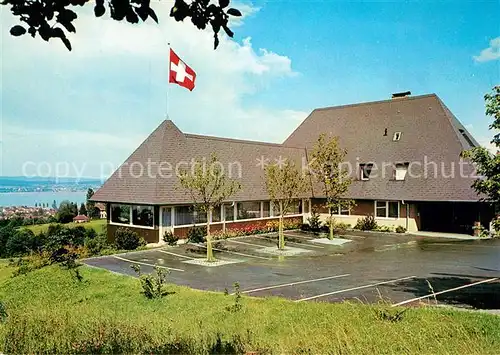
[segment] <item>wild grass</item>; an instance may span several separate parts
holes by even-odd
[[[92,228],[98,233],[102,232],[103,228],[106,224],[106,219],[93,219],[88,222],[84,223],[77,223],[71,222],[63,225],[66,227],[71,228],[78,226],[82,226],[88,229]],[[32,225],[22,227],[32,230],[34,234],[38,234],[41,232],[47,232],[50,222],[46,224]]]
[[[200,291],[173,285],[167,285],[168,296],[149,300],[141,294],[141,287],[138,279],[84,266],[79,269],[84,281],[77,281],[69,271],[57,266],[50,266],[12,279],[12,268],[0,265],[0,299],[4,304],[8,314],[7,322],[0,324],[0,352],[11,353],[232,353],[255,352],[259,354],[307,353],[318,354],[407,354],[412,353],[435,354],[495,354],[500,348],[500,317],[481,313],[464,312],[434,308],[410,308],[398,319],[381,315],[396,311],[383,305],[365,305],[357,303],[334,304],[309,302],[297,303],[277,298],[260,299],[243,296],[237,301],[241,306],[234,312],[235,296]]]

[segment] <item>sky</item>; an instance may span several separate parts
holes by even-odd
[[[94,18],[92,5],[77,8],[76,34],[68,34],[74,48],[70,53],[59,40],[53,39],[48,43],[38,38],[9,36],[9,28],[17,22],[5,6],[0,6],[1,73],[0,80],[0,176],[54,176],[101,177],[110,175],[165,118],[168,94],[168,117],[184,132],[281,143],[314,108],[388,99],[395,92],[410,90],[413,95],[436,93],[482,145],[487,146],[493,134],[488,131],[489,120],[484,114],[484,94],[500,83],[500,1],[418,1],[393,2],[373,1],[299,1],[283,0],[232,3],[245,15],[231,24],[235,37],[231,39],[222,34],[219,49],[213,51],[213,34],[209,31],[198,31],[190,22],[178,23],[168,16],[173,1],[151,2],[160,20],[159,25],[151,21],[135,25]],[[168,83],[168,41],[182,59],[197,72],[196,87],[192,92]]]

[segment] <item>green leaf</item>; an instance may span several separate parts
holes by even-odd
[[[19,25],[14,25],[10,30],[10,34],[17,37],[25,34],[26,33],[26,29],[23,26]]]
[[[230,8],[227,12],[227,14],[238,17],[242,16],[241,12],[238,10],[234,8]]]

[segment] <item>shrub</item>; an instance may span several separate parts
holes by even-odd
[[[7,256],[6,247],[7,242],[10,237],[15,233],[15,231],[12,227],[8,226],[7,226],[0,228],[0,258],[6,256]]]
[[[9,238],[5,246],[5,254],[8,256],[19,256],[29,254],[30,252],[37,251],[38,247],[38,244],[36,240],[36,236],[34,234],[31,230],[21,228],[21,229],[15,231]]]
[[[378,226],[373,215],[370,215],[363,218],[358,219],[354,229],[363,230],[363,231],[368,230],[376,230]]]
[[[500,236],[500,218],[498,218],[492,222],[492,226],[496,234],[496,236]]]
[[[188,241],[192,243],[202,243],[205,241],[206,231],[206,227],[204,226],[193,226],[188,230],[187,237],[188,237]]]
[[[142,293],[149,299],[159,298],[169,293],[164,290],[164,285],[166,282],[166,276],[168,273],[168,269],[162,268],[156,265],[154,267],[154,273],[150,274],[142,274],[141,271],[140,265],[134,263],[131,267],[138,275],[140,279],[141,285],[143,290]]]
[[[179,238],[176,236],[170,231],[166,231],[163,236],[163,239],[168,245],[173,246],[177,245],[177,242]]]
[[[387,226],[383,225],[381,226],[377,226],[376,229],[377,231],[384,232],[393,232],[393,227],[391,226]]]
[[[32,253],[25,257],[19,258],[10,262],[9,266],[16,268],[13,273],[13,277],[26,274],[34,270],[42,268],[51,264],[50,258],[50,254],[46,252],[40,252],[36,253]]]
[[[346,223],[342,222],[338,222],[340,223],[336,223],[334,227],[334,230],[336,234],[341,234],[345,233],[346,230],[351,228],[351,224]]]
[[[406,233],[407,229],[405,227],[401,226],[397,226],[395,230],[397,234],[398,233]]]
[[[140,246],[146,245],[144,239],[140,238],[137,233],[127,228],[121,227],[116,230],[115,235],[115,242],[117,249],[132,250],[136,249]]]
[[[319,231],[321,226],[320,217],[320,215],[315,211],[317,210],[313,209],[312,208],[311,215],[307,220],[311,228],[311,231]]]
[[[310,231],[311,229],[310,225],[306,223],[303,224],[302,223],[300,229],[303,231]]]
[[[4,323],[7,319],[8,315],[6,308],[3,302],[1,300],[0,302],[0,323]]]
[[[107,235],[100,233],[102,234],[98,234],[95,238],[86,237],[84,241],[84,245],[88,250],[91,256],[92,255],[99,255],[102,250],[107,248],[111,246],[110,245],[107,239]]]

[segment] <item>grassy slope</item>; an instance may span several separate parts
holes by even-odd
[[[103,226],[107,225],[106,224],[106,219],[95,219],[86,223],[82,223],[78,224],[73,222],[65,224],[64,225],[64,226],[69,227],[82,226],[86,228],[92,228],[98,233],[102,231]],[[42,231],[47,231],[48,227],[51,224],[42,224],[38,225],[34,225],[24,227],[27,228],[31,230],[36,234],[38,234]]]
[[[296,303],[276,298],[260,299],[243,297],[241,311],[229,312],[224,308],[234,303],[234,297],[169,285],[168,290],[176,292],[158,300],[148,300],[140,294],[140,285],[137,279],[87,267],[80,268],[85,281],[78,283],[68,271],[53,266],[16,278],[9,278],[11,270],[4,266],[0,271],[0,298],[6,305],[10,317],[5,325],[0,325],[0,350],[7,353],[73,352],[77,350],[88,351],[89,342],[94,344],[107,343],[107,352],[155,352],[169,350],[161,344],[188,342],[192,348],[176,348],[170,351],[195,353],[207,348],[218,332],[226,340],[231,340],[234,335],[241,335],[247,351],[266,349],[273,353],[295,353],[307,351],[314,353],[429,353],[494,354],[500,349],[500,317],[484,314],[437,309],[409,309],[401,322],[393,323],[375,317],[374,306],[356,304]]]

